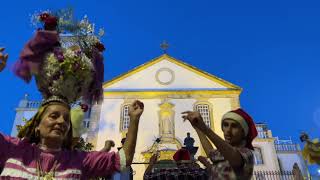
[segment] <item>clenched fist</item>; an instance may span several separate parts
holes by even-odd
[[[197,128],[202,131],[205,131],[207,127],[205,124],[201,115],[198,111],[186,111],[181,113],[183,114],[182,118],[185,120],[188,120],[194,128]]]
[[[136,100],[129,106],[129,110],[128,112],[130,119],[135,119],[135,120],[139,119],[144,110],[144,105],[141,101],[137,100]]]

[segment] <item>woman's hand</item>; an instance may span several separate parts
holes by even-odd
[[[106,140],[105,142],[105,146],[104,147],[101,151],[105,151],[108,152],[112,149],[111,148],[115,146],[115,145],[114,141],[110,140]]]
[[[135,100],[129,107],[129,112],[128,112],[130,119],[136,120],[139,119],[144,110],[144,105],[141,101],[137,100]]]

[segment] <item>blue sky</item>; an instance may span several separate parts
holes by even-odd
[[[320,80],[319,76],[320,60],[320,1],[273,1],[215,1],[211,0],[193,1],[189,0],[179,1],[166,0],[158,1],[142,0],[138,1],[118,1],[114,0],[102,1],[93,0],[89,1],[80,0],[76,1],[51,1],[47,0],[37,1],[11,1],[2,1],[0,15],[1,19],[0,46],[6,46],[6,52],[10,55],[7,68],[0,73],[0,80],[2,84],[0,90],[2,122],[0,128],[3,133],[10,134],[15,113],[14,109],[18,104],[24,93],[28,93],[32,99],[41,99],[34,83],[26,84],[12,74],[10,68],[17,58],[25,42],[32,36],[34,29],[30,24],[30,14],[41,10],[73,7],[77,16],[81,17],[86,14],[99,27],[103,27],[107,33],[102,39],[107,49],[105,53],[105,77],[106,81],[141,64],[162,54],[159,44],[164,40],[168,41],[170,45],[168,53],[174,57],[242,87],[241,106],[249,112],[257,122],[267,122],[274,135],[285,139],[291,137],[297,141],[301,131],[307,131],[313,137],[320,137]]]

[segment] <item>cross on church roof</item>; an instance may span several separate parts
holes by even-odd
[[[168,47],[169,49],[169,44],[164,40],[160,45],[161,48],[165,54],[166,54]]]

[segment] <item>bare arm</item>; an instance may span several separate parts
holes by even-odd
[[[198,129],[200,131],[214,144],[224,157],[225,159],[229,161],[230,165],[235,168],[240,168],[243,164],[244,163],[241,155],[239,151],[238,151],[228,143],[226,142],[209,128],[206,126],[199,112],[185,111],[187,112],[183,112],[184,116],[182,117],[186,120],[190,120],[189,121],[193,127]]]
[[[128,131],[126,140],[123,146],[123,149],[125,153],[126,159],[126,165],[129,166],[130,166],[133,160],[134,155],[135,151],[136,141],[138,129],[139,119],[136,119],[130,118],[130,125]]]
[[[221,153],[224,157],[225,159],[229,161],[230,165],[235,168],[239,168],[242,167],[243,163],[244,163],[241,155],[239,151],[237,150],[232,146],[228,143],[226,142],[209,128],[204,129],[204,133],[213,143]]]
[[[137,135],[138,131],[139,120],[144,108],[144,106],[142,102],[138,101],[134,101],[129,107],[129,111],[130,123],[125,143],[124,142],[123,148],[126,158],[126,165],[129,166],[130,166],[133,160],[134,155],[135,151]]]
[[[213,146],[211,144],[207,138],[205,134],[202,133],[199,129],[195,127],[195,129],[197,133],[200,140],[202,146],[208,158],[210,153],[210,152],[214,150]]]

